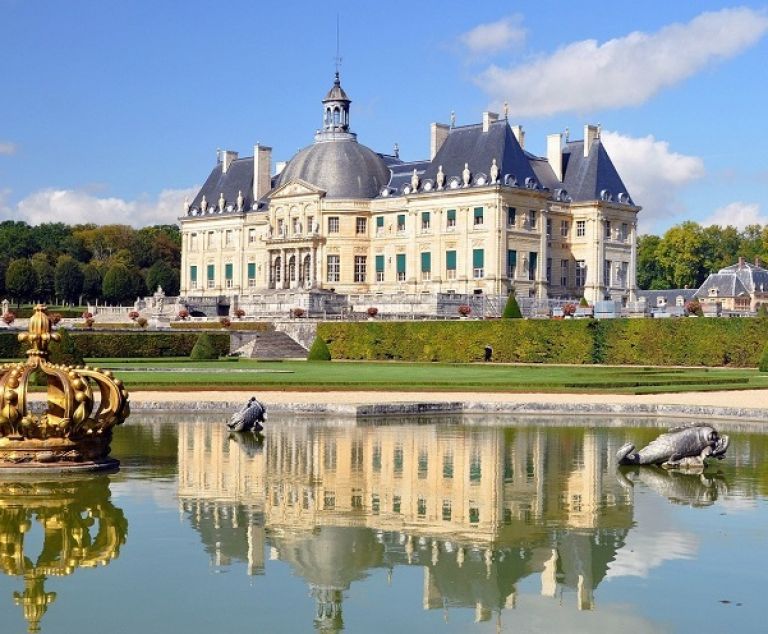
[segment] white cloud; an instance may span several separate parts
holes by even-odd
[[[17,150],[17,145],[11,142],[6,142],[0,141],[0,156],[5,155],[9,156],[15,154]]]
[[[494,53],[513,47],[520,47],[525,43],[526,31],[522,26],[522,16],[516,15],[503,18],[495,22],[482,24],[459,36],[459,42],[466,48],[472,56],[477,56]]]
[[[763,225],[768,224],[768,217],[761,215],[761,208],[759,203],[749,203],[737,201],[717,209],[706,219],[701,223],[705,226],[714,225],[726,226],[731,225],[741,230],[747,226],[756,224]]]
[[[653,224],[685,211],[678,198],[678,192],[705,175],[704,163],[701,158],[671,151],[668,142],[655,139],[652,135],[638,138],[628,136],[615,132],[604,131],[600,137],[634,201],[643,207],[638,217],[642,232],[653,230]]]
[[[4,217],[8,216],[18,220],[24,220],[31,224],[59,221],[71,224],[84,223],[107,224],[115,223],[132,225],[136,227],[158,224],[173,224],[183,212],[183,202],[186,196],[191,200],[200,187],[191,187],[186,189],[164,190],[154,198],[144,197],[130,201],[112,197],[99,197],[84,191],[47,189],[36,192],[22,199],[12,208],[6,200],[8,192],[0,192],[0,211]]]
[[[475,81],[498,104],[505,100],[512,104],[516,116],[544,116],[567,111],[585,112],[599,109],[637,105],[646,101],[662,89],[675,85],[698,72],[715,60],[733,57],[760,39],[768,30],[768,14],[747,8],[735,8],[701,14],[686,24],[671,24],[654,33],[635,32],[600,44],[595,39],[572,42],[551,54],[512,68],[489,67]]]

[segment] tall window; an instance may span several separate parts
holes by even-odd
[[[528,213],[528,229],[533,230],[536,228],[536,221],[537,217],[536,214],[536,210],[529,210]]]
[[[189,274],[190,282],[190,286],[193,290],[197,288],[197,266],[193,265],[190,268],[190,276]]]
[[[517,262],[517,250],[507,250],[507,276],[511,279],[515,278]]]
[[[298,235],[301,233],[300,220],[298,217],[294,217],[292,221],[292,234],[294,235]]]
[[[354,281],[358,283],[364,283],[366,280],[367,256],[355,256],[354,263]]]
[[[577,287],[581,288],[585,285],[586,279],[587,269],[585,260],[576,260],[576,277],[575,282]]]
[[[421,277],[422,281],[429,281],[431,278],[431,252],[421,252]]]
[[[611,285],[612,260],[604,260],[604,285],[607,287]]]
[[[623,243],[627,241],[629,232],[628,231],[628,224],[626,223],[622,223],[621,228],[620,235],[620,239]]]
[[[384,265],[385,267],[384,255],[375,255],[376,282],[384,282]]]
[[[233,231],[231,230],[226,230],[225,233],[225,245],[230,247],[233,243]]]
[[[276,283],[280,283],[282,279],[282,260],[279,256],[275,258],[273,265],[274,272],[273,275],[274,280]]]
[[[567,238],[569,234],[569,222],[565,220],[561,220],[560,223],[560,233],[561,237]]]
[[[256,262],[249,262],[247,265],[247,271],[248,287],[251,288],[255,287],[256,283]]]
[[[339,217],[328,217],[328,233],[339,233]]]
[[[207,288],[212,289],[215,285],[215,265],[211,264],[207,266]]]
[[[190,250],[197,250],[198,248],[198,234],[196,233],[191,233],[190,236]]]
[[[547,258],[546,263],[546,280],[548,284],[552,284],[552,258]]]
[[[401,233],[405,232],[406,224],[406,218],[405,214],[398,214],[397,217],[397,233]]]
[[[508,227],[514,227],[516,224],[516,208],[512,207],[507,207],[507,223]]]
[[[364,217],[356,217],[356,235],[365,235],[367,231],[367,219]]]
[[[422,212],[421,217],[421,232],[428,232],[430,229],[430,212]]]
[[[548,218],[547,220],[546,218],[546,233],[547,237],[552,237],[552,220]]]
[[[233,284],[233,263],[225,263],[225,284],[226,288],[232,288]]]
[[[446,227],[448,231],[453,230],[456,226],[456,209],[448,209],[446,213]]]
[[[284,221],[282,218],[277,220],[277,233],[279,237],[284,237],[285,234]]]
[[[576,221],[576,236],[579,237],[584,237],[586,232],[585,230],[586,226],[586,221],[582,220],[578,220],[580,221]]]
[[[607,220],[606,219],[604,226],[605,234],[604,234],[606,239],[610,239],[611,237],[611,222]]]
[[[483,219],[484,211],[483,207],[475,207],[473,216],[474,220],[473,223],[475,227],[483,226]]]
[[[206,248],[213,248],[215,245],[215,232],[213,231],[209,231],[206,235]]]
[[[253,227],[248,230],[248,243],[251,244],[256,242],[256,231]]]
[[[406,254],[397,254],[396,259],[397,281],[405,281],[406,277]]]
[[[561,259],[560,286],[564,287],[568,287],[569,269],[569,263],[568,259]]]
[[[529,280],[536,280],[536,270],[538,262],[538,252],[529,252],[529,269],[528,274]]]
[[[382,216],[377,216],[376,219],[376,235],[381,235],[384,231],[384,217]]]
[[[456,250],[447,250],[446,253],[446,278],[451,280],[456,278]]]
[[[307,216],[306,227],[306,233],[313,233],[315,228],[314,227],[314,217],[312,216]]]
[[[340,278],[340,255],[327,255],[327,282],[339,282]]]
[[[484,249],[473,249],[473,276],[476,280],[484,277]]]

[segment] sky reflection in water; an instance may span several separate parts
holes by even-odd
[[[658,469],[616,469],[615,452],[628,438],[642,445],[659,432],[645,427],[595,427],[531,425],[529,420],[462,418],[378,424],[341,422],[271,421],[265,439],[230,437],[221,421],[206,416],[135,416],[116,435],[112,453],[124,463],[119,474],[69,479],[0,480],[0,603],[2,632],[22,632],[38,623],[42,632],[209,632],[232,627],[271,632],[324,632],[667,631],[756,630],[761,622],[762,581],[768,561],[765,545],[768,435],[734,431],[726,461],[711,466],[703,476],[671,473]]]

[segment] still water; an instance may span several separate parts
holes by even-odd
[[[732,432],[727,459],[708,468],[704,475],[687,475],[655,469],[616,469],[614,453],[628,439],[644,444],[658,433],[647,421],[570,419],[553,426],[529,419],[462,417],[386,423],[271,421],[265,439],[230,438],[220,418],[138,414],[116,432],[113,454],[123,462],[119,474],[73,478],[0,481],[0,633],[177,632],[188,634],[218,632],[656,632],[765,631],[765,580],[768,567],[768,436],[746,428]]]

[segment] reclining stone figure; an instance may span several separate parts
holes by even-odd
[[[230,431],[239,432],[244,432],[248,431],[259,432],[263,429],[262,423],[266,420],[266,407],[254,397],[251,397],[244,407],[240,410],[234,413],[227,425]]]
[[[696,423],[669,429],[667,433],[662,434],[636,453],[634,444],[626,443],[617,452],[618,465],[659,465],[666,468],[703,469],[706,459],[723,459],[729,444],[729,437],[725,435],[720,436],[713,427],[705,423]]]

